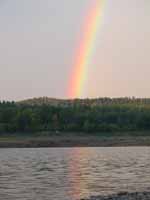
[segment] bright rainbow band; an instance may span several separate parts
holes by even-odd
[[[92,4],[92,5],[88,13],[86,21],[84,25],[84,35],[83,39],[79,45],[78,49],[77,50],[75,63],[73,67],[73,70],[70,82],[69,83],[69,89],[68,94],[69,98],[80,98],[82,97],[85,85],[88,75],[88,68],[91,67],[90,64],[95,47],[96,37],[97,39],[97,34],[103,18],[103,13],[104,7],[106,0],[91,0]]]

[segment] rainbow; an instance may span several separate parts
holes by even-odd
[[[84,23],[83,30],[83,38],[79,45],[78,46],[72,73],[71,78],[69,84],[69,89],[68,94],[69,98],[80,98],[83,94],[83,92],[86,80],[87,80],[88,72],[89,65],[95,48],[95,43],[99,27],[100,27],[103,17],[102,18],[103,14],[104,7],[106,0],[92,0],[92,5],[91,5]]]

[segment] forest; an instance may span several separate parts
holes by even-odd
[[[62,133],[68,132],[72,132],[76,133],[80,132],[92,134],[93,133],[118,132],[137,131],[150,131],[150,104],[145,101],[138,103],[137,104],[137,100],[128,102],[118,101],[114,103],[108,103],[96,105],[90,104],[85,104],[77,103],[66,106],[58,105],[56,106],[48,104],[34,105],[31,104],[11,102],[0,102],[0,134],[12,133],[20,133],[18,134],[28,133],[30,134],[45,131],[49,133],[54,133],[58,132]]]

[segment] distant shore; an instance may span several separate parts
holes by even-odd
[[[29,148],[48,147],[108,147],[127,146],[150,146],[150,136],[122,136],[124,137],[118,136],[103,137],[93,136],[47,136],[43,137],[39,136],[37,137],[20,137],[14,136],[16,137],[12,137],[6,136],[8,137],[2,136],[4,137],[0,137],[0,148]]]

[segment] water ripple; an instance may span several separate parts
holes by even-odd
[[[74,200],[94,195],[117,193],[121,191],[136,191],[150,189],[150,147],[116,147],[104,148],[100,148],[65,148],[21,149],[1,149],[0,154],[0,199],[7,200],[35,200],[47,200],[51,199],[58,200]]]

